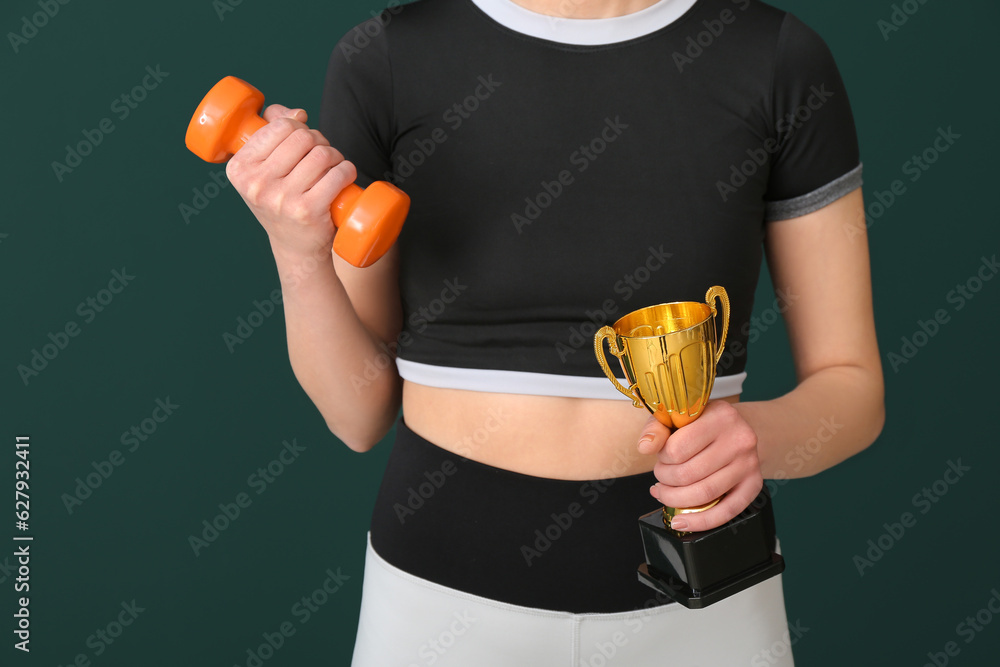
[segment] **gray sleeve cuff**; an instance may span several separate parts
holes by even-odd
[[[809,193],[790,199],[766,202],[765,215],[765,222],[779,221],[802,216],[820,209],[853,191],[862,185],[862,164],[859,163],[857,167],[827,184]]]

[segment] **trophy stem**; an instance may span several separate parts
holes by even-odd
[[[672,519],[679,515],[696,513],[704,511],[713,507],[719,503],[725,496],[725,494],[703,505],[689,508],[674,508],[663,505],[662,512],[664,525],[678,535],[685,535],[690,534],[687,532],[674,530],[671,526]]]

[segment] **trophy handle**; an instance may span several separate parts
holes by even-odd
[[[621,357],[623,353],[618,347],[616,339],[617,335],[613,328],[609,326],[604,326],[596,332],[594,344],[596,357],[602,369],[607,377],[618,391],[632,400],[634,407],[644,407],[644,405],[638,397],[620,383],[615,376],[607,363],[604,351],[603,341],[607,338],[609,347],[613,355],[621,361]]]
[[[720,286],[714,286],[709,288],[706,294],[706,303],[712,308],[713,317],[718,313],[713,303],[716,298],[722,305],[723,321],[722,331],[718,341],[715,363],[718,364],[723,354],[727,335],[730,316],[730,304],[726,290]]]

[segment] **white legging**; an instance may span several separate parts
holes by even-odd
[[[631,612],[578,614],[517,606],[458,591],[408,574],[386,562],[373,550],[369,539],[366,557],[362,605],[352,667],[678,667],[793,666],[780,575],[702,610],[689,610],[675,603]]]

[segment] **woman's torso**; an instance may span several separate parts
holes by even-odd
[[[733,308],[719,376],[737,376],[744,370],[769,205],[803,197],[859,165],[847,98],[826,48],[815,34],[780,10],[760,3],[746,3],[721,39],[694,62],[683,60],[689,39],[734,6],[726,0],[702,0],[670,25],[639,37],[607,45],[585,46],[529,37],[491,19],[469,2],[416,2],[343,38],[331,59],[320,129],[368,179],[387,178],[412,196],[409,218],[398,240],[403,327],[395,351],[400,361],[419,365],[427,384],[404,380],[403,413],[410,429],[442,448],[497,467],[551,478],[589,479],[651,471],[654,460],[637,454],[636,443],[649,414],[626,400],[574,398],[438,388],[468,386],[446,380],[457,369],[489,389],[495,373],[532,373],[605,383],[592,351],[593,331],[644,305],[702,299],[710,286],[725,286]],[[818,110],[814,90],[831,90]],[[419,380],[415,370],[399,368],[405,379]],[[811,120],[788,123],[805,108]]]
[[[445,389],[404,382],[403,397],[404,419],[411,430],[441,448],[494,467],[546,478],[585,480],[618,477],[651,471],[656,457],[638,454],[637,443],[650,413],[634,407],[630,401],[555,397]],[[724,399],[736,402],[738,395]]]

